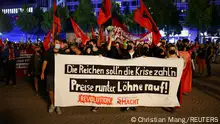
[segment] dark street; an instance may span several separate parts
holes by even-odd
[[[139,117],[148,118],[163,118],[167,119],[169,117],[185,118],[192,117],[216,117],[220,118],[220,103],[219,105],[220,97],[220,77],[216,75],[219,74],[220,65],[213,65],[213,71],[214,75],[210,77],[195,77],[193,80],[193,91],[188,95],[183,97],[183,106],[174,113],[170,113],[165,111],[161,108],[138,107],[136,112],[129,111],[127,112],[121,112],[119,108],[100,108],[98,112],[94,113],[90,111],[91,107],[74,107],[62,108],[63,112],[62,115],[57,115],[56,113],[50,114],[47,111],[48,104],[47,103],[48,98],[45,96],[35,96],[35,94],[31,84],[22,80],[18,80],[18,84],[16,88],[12,86],[5,88],[3,82],[1,82],[0,95],[1,102],[0,103],[0,124],[125,124],[132,123],[131,120],[132,117],[139,118]],[[169,123],[168,121],[163,123]]]

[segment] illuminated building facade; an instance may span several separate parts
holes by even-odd
[[[14,27],[12,31],[6,34],[2,34],[0,31],[0,38],[4,38],[3,39],[7,38],[12,41],[25,41],[25,36],[24,32],[23,32],[17,27],[15,22],[18,17],[17,16],[17,15],[19,11],[23,11],[22,8],[24,4],[26,4],[28,9],[26,10],[30,13],[33,13],[35,8],[38,7],[40,7],[43,11],[47,11],[48,9],[48,0],[17,0],[17,2],[13,1],[12,3],[10,0],[6,1],[4,1],[0,6],[0,12],[1,10],[4,14],[8,14],[13,20]],[[35,37],[31,35],[29,35],[27,36],[35,40]]]
[[[115,0],[115,2],[119,4],[121,8],[122,13],[124,9],[128,6],[130,11],[131,12],[136,9],[139,5],[140,4],[139,0]],[[80,0],[66,0],[66,6],[68,6],[69,10],[72,11],[73,11],[78,7],[79,3]],[[97,15],[102,4],[102,0],[91,0],[94,10],[96,16]]]

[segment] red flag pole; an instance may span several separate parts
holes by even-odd
[[[98,37],[97,46],[100,47],[101,42],[102,38],[101,31],[102,33],[101,29],[102,31],[102,26],[100,24],[99,28],[99,32]]]
[[[56,24],[55,25],[54,20],[56,9],[56,0],[54,0],[53,3],[53,16],[52,29],[52,42],[56,42],[53,40],[55,40],[55,36]]]

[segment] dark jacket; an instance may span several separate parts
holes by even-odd
[[[4,60],[8,60],[9,58],[9,48],[6,48],[2,53],[2,55],[1,55]],[[14,50],[14,54],[15,58],[19,57],[20,55],[19,51],[15,49]]]
[[[123,56],[122,55],[122,59],[131,59],[131,54],[130,56],[129,52],[125,52]],[[138,52],[134,52],[133,57],[134,58],[140,57],[141,56],[136,53]]]
[[[41,73],[41,72],[43,61],[44,60],[42,55],[38,57],[40,58],[38,59],[37,60],[38,56],[35,54],[33,54],[30,59],[29,65],[28,68],[28,73],[31,74],[36,75],[40,75]]]

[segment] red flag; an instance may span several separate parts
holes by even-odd
[[[53,31],[53,35],[56,31],[58,35],[61,31],[61,21],[59,17],[57,15],[57,9],[56,0],[54,0],[53,9],[54,9],[53,12],[54,10],[53,17],[53,25],[52,27]]]
[[[77,38],[81,38],[83,45],[87,44],[85,43],[90,39],[88,37],[80,28],[73,20],[74,19],[70,18],[71,20],[72,26],[74,30],[74,32]]]
[[[99,46],[100,47],[102,42],[106,41],[105,40],[105,37],[103,33],[103,27],[100,27],[99,32],[99,38],[98,36],[97,46]]]
[[[152,25],[149,19],[148,18],[144,18],[142,14],[140,9],[136,9],[138,10],[135,10],[134,16],[134,20],[139,24],[141,24],[139,25],[145,28],[151,32],[152,30]]]
[[[153,41],[154,45],[157,45],[160,41],[161,35],[158,28],[157,27],[157,26],[153,19],[146,6],[143,1],[144,0],[141,0],[141,4],[140,2],[141,6],[141,8],[140,8],[142,13],[148,18],[149,18],[150,21],[152,25],[152,29],[151,32],[153,32]]]
[[[127,32],[128,32],[127,26],[126,25],[119,22],[117,18],[113,17],[112,20],[112,26],[120,27],[121,29]]]
[[[60,18],[55,15],[54,14],[53,21],[54,25],[55,23],[55,27],[54,27],[58,34],[61,32],[61,22]]]
[[[49,48],[49,46],[51,35],[51,33],[53,32],[49,31],[43,42],[43,46],[46,52]]]
[[[96,37],[93,27],[92,26],[91,32],[92,30],[92,38],[95,39]]]
[[[140,8],[139,10],[138,8],[135,12],[134,16],[134,20],[143,27],[147,29],[148,31],[153,33],[153,41],[154,45],[157,45],[159,43],[161,36],[161,35],[157,27],[157,26],[149,12],[147,8],[143,2],[143,0],[141,0],[140,3],[141,3]]]
[[[57,8],[56,0],[54,0],[53,3],[53,8],[54,14],[56,12]]]
[[[97,25],[102,25],[103,24],[111,18],[111,0],[103,0],[102,3],[102,7],[100,9],[97,22],[99,24]]]

